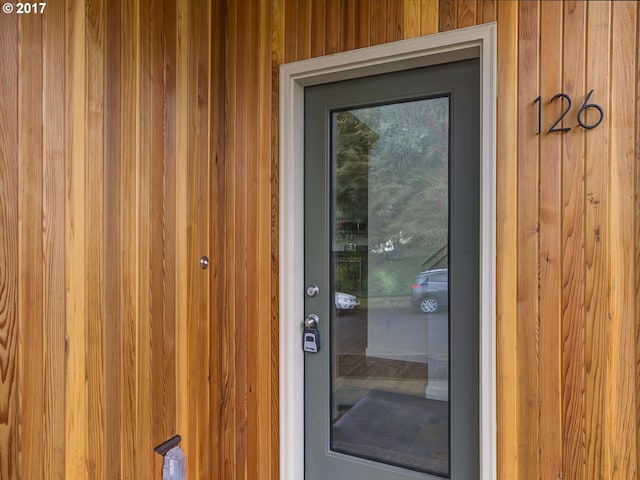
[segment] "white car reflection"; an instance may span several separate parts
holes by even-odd
[[[335,292],[335,305],[337,310],[352,310],[360,305],[359,299],[355,296],[347,293],[341,292]]]

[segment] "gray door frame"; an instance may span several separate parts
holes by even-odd
[[[280,71],[280,270],[280,480],[302,480],[304,476],[304,397],[303,393],[304,359],[300,341],[304,307],[303,233],[304,225],[303,197],[304,87],[334,81],[444,63],[471,58],[480,58],[480,112],[481,172],[480,176],[481,206],[480,231],[481,254],[480,265],[480,386],[480,471],[482,480],[496,479],[496,440],[495,277],[495,177],[497,76],[496,71],[496,27],[494,23],[458,30],[282,65]]]

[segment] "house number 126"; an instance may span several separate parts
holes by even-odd
[[[595,103],[588,103],[593,93],[593,88],[587,95],[585,100],[577,114],[577,121],[580,127],[587,129],[592,129],[597,127],[604,120],[604,112],[601,106]],[[564,93],[558,93],[552,97],[549,104],[559,99],[566,101],[566,107],[548,130],[549,133],[558,132],[565,132],[570,130],[570,127],[556,127],[571,110],[572,102],[571,97]],[[540,134],[542,130],[542,99],[539,95],[532,103],[538,104],[538,123],[537,134]],[[586,118],[586,111],[591,108],[598,111],[599,117],[595,123],[587,123]]]

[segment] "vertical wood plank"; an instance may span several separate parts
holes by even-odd
[[[340,42],[340,2],[343,0],[325,0],[325,35],[325,54],[331,54],[339,52]]]
[[[202,255],[208,255],[209,206],[208,201],[209,161],[209,117],[210,101],[209,90],[211,54],[210,47],[210,30],[211,12],[207,3],[193,4],[189,12],[189,27],[187,39],[189,47],[187,88],[189,93],[188,114],[188,163],[186,175],[187,187],[187,227],[189,233],[187,239],[187,301],[187,355],[188,377],[189,431],[191,438],[191,455],[195,457],[194,476],[202,478],[210,478],[209,397],[209,271],[202,270],[198,263]]]
[[[344,0],[340,3],[342,7],[341,14],[340,51],[347,51],[355,48],[355,31],[356,9],[356,0]]]
[[[311,58],[312,53],[311,40],[312,23],[318,19],[312,19],[312,2],[307,0],[299,0],[297,8],[291,12],[294,17],[290,20],[293,25],[297,25],[297,43],[295,51],[298,53],[291,57],[300,60]],[[295,43],[295,36],[293,36],[291,40]],[[289,20],[287,20],[286,25],[288,26]]]
[[[610,334],[608,317],[610,285],[609,251],[609,224],[610,192],[609,145],[610,117],[606,115],[603,124],[586,135],[585,181],[586,197],[585,222],[585,369],[586,380],[585,393],[585,430],[586,452],[585,479],[596,479],[609,477],[603,466],[605,425],[607,370],[607,346]],[[587,5],[586,89],[592,89],[605,110],[609,110],[610,71],[611,63],[609,46],[611,35],[611,4],[606,2],[592,2]],[[591,115],[584,118],[594,121]]]
[[[176,166],[177,148],[176,144],[177,116],[176,100],[177,38],[177,7],[175,2],[166,2],[163,18],[163,72],[162,83],[164,107],[163,112],[163,161],[162,184],[163,240],[164,244],[163,259],[163,282],[162,357],[165,401],[164,416],[167,437],[178,433],[177,414],[178,391],[177,386],[177,362],[176,345],[178,316],[177,311],[177,246],[178,220],[176,216],[177,199],[176,192]]]
[[[609,307],[611,335],[609,341],[608,371],[610,380],[607,396],[608,410],[605,423],[608,428],[606,439],[607,447],[607,477],[613,479],[632,479],[638,476],[638,443],[637,424],[638,400],[634,380],[638,366],[634,361],[637,351],[634,336],[629,333],[637,326],[637,314],[634,310],[634,276],[631,260],[634,256],[632,240],[635,234],[634,219],[627,209],[634,204],[634,181],[638,167],[635,143],[628,140],[636,133],[633,125],[637,120],[635,106],[630,99],[636,91],[637,65],[637,55],[630,55],[630,49],[634,44],[629,40],[637,37],[638,6],[636,2],[612,2],[611,73],[611,158],[610,261],[612,287]]]
[[[166,162],[164,140],[165,99],[169,99],[173,92],[165,92],[164,88],[165,50],[162,37],[171,35],[165,28],[165,5],[152,2],[149,14],[149,60],[150,64],[149,71],[145,73],[144,79],[148,86],[147,104],[143,114],[147,119],[148,139],[142,133],[142,141],[146,143],[146,151],[140,156],[150,165],[149,184],[149,232],[145,241],[149,246],[149,300],[151,365],[150,366],[150,382],[151,448],[173,435],[175,431],[174,417],[175,409],[169,399],[175,392],[171,364],[174,360],[173,353],[165,348],[165,339],[173,336],[173,325],[166,322],[166,304],[173,292],[165,288],[166,271],[165,273],[166,258],[172,256],[167,247],[167,233],[173,233],[174,224],[165,223],[164,208],[165,189],[164,180],[166,173],[164,166]],[[161,471],[154,471],[154,478],[161,476]],[[143,82],[142,89],[143,94],[146,88]],[[141,18],[142,25],[147,23]]]
[[[388,12],[388,6],[386,0],[373,0],[371,4],[370,17],[370,46],[377,45],[387,42],[387,32]]]
[[[478,0],[458,0],[457,6],[456,17],[456,28],[462,28],[472,26],[478,24],[477,20],[478,6],[477,4]]]
[[[539,228],[538,209],[539,147],[536,132],[537,127],[536,110],[531,104],[539,91],[538,73],[540,68],[539,43],[540,6],[538,2],[519,3],[519,19],[518,128],[518,228],[517,337],[517,358],[519,385],[518,398],[518,472],[520,480],[539,478],[538,449],[530,446],[538,445],[539,431],[539,360],[538,263],[538,232]]]
[[[420,0],[421,8],[420,18],[421,34],[426,35],[436,33],[439,31],[440,5],[440,0]]]
[[[636,439],[637,453],[635,461],[636,471],[640,470],[640,317],[640,207],[640,168],[636,164],[635,203],[635,256],[635,275],[636,297],[635,307],[636,329],[636,396],[635,400],[636,408]],[[636,72],[636,77],[636,141],[635,146],[637,156],[640,151],[640,72]],[[640,64],[640,9],[638,9],[636,20],[636,66]]]
[[[441,32],[457,29],[457,7],[458,3],[457,0],[440,0],[438,11],[439,18],[438,19],[438,31]]]
[[[239,480],[246,478],[248,444],[250,440],[248,428],[248,407],[249,371],[251,360],[248,356],[248,308],[247,302],[242,300],[248,297],[247,282],[249,224],[252,215],[248,212],[248,190],[247,177],[249,173],[248,158],[248,143],[250,136],[248,130],[249,113],[246,100],[249,93],[250,83],[248,79],[249,65],[245,62],[236,66],[237,74],[236,109],[235,162],[231,177],[235,179],[233,191],[235,206],[232,218],[235,223],[233,236],[229,237],[227,241],[236,243],[233,252],[234,266],[232,274],[235,299],[235,307],[231,320],[234,324],[235,359],[230,374],[235,375],[235,417],[233,421],[236,430],[235,447],[236,451],[235,478]],[[325,43],[324,39],[325,11],[324,2],[314,2],[312,8],[312,55],[324,53]],[[239,53],[251,48],[244,33],[244,9],[238,11],[238,33],[237,43]]]
[[[421,32],[420,30],[421,22],[420,24],[421,0],[403,0],[403,35],[405,39],[420,36]]]
[[[191,102],[192,113],[191,138],[193,152],[190,156],[192,162],[189,166],[189,230],[192,232],[188,251],[189,261],[189,273],[192,298],[189,303],[190,336],[189,341],[189,380],[192,384],[189,391],[194,409],[191,412],[192,431],[196,432],[198,466],[197,475],[203,478],[211,478],[210,467],[209,397],[209,383],[211,376],[209,369],[209,331],[210,315],[209,298],[210,290],[209,285],[210,271],[199,268],[198,261],[202,255],[211,255],[209,248],[209,178],[211,103],[210,91],[211,73],[211,11],[209,3],[197,3],[192,10],[191,22],[195,35],[190,62],[191,77],[194,81]]]
[[[327,33],[326,28],[326,4],[323,0],[322,2],[312,1],[311,14],[311,57],[317,57],[325,54],[325,37]]]
[[[258,470],[259,454],[260,447],[258,434],[259,430],[258,405],[261,399],[263,392],[258,389],[260,365],[263,361],[259,356],[259,323],[265,323],[258,310],[259,294],[252,294],[251,279],[264,277],[258,276],[259,262],[257,255],[260,239],[258,228],[261,210],[257,200],[259,158],[258,154],[260,147],[258,143],[259,119],[259,65],[258,8],[247,8],[245,20],[246,30],[251,32],[246,38],[251,50],[256,53],[246,66],[247,83],[245,96],[246,120],[246,168],[243,180],[246,184],[246,199],[245,222],[247,226],[246,242],[243,248],[245,255],[246,282],[243,297],[247,299],[244,322],[246,326],[246,376],[245,396],[247,404],[245,429],[247,437],[246,450],[246,465],[244,469],[244,478],[257,478],[263,473]],[[327,31],[325,35],[325,50],[337,51],[339,40],[339,11],[337,2],[326,2],[326,19]],[[268,282],[264,282],[265,291],[269,287]]]
[[[257,448],[256,473],[266,479],[276,480],[278,476],[277,460],[279,456],[277,437],[274,443],[274,434],[278,429],[279,412],[274,407],[274,398],[279,390],[273,388],[272,379],[277,376],[272,359],[274,340],[271,334],[273,324],[277,324],[277,319],[263,314],[272,310],[271,302],[273,285],[271,272],[272,262],[271,227],[272,210],[271,187],[273,172],[272,168],[271,145],[273,135],[271,115],[265,114],[272,111],[271,44],[260,39],[269,38],[271,29],[270,12],[268,5],[260,4],[258,11],[258,69],[257,74],[258,92],[257,114],[256,201],[259,211],[257,217],[257,238],[255,256],[258,263],[255,275],[263,280],[268,288],[261,289],[257,294],[255,315],[263,320],[257,322],[255,336],[257,352],[256,392],[260,395],[256,399],[256,437]]]
[[[402,1],[394,0],[387,0],[387,26],[386,41],[391,42],[403,39],[404,31],[403,33],[404,21],[403,10],[404,5]]]
[[[279,75],[279,68],[281,64],[286,62],[285,55],[285,31],[286,27],[285,8],[286,0],[273,0],[271,7],[271,21],[272,25],[271,29],[272,73],[272,78],[274,81],[277,77],[275,75],[277,71]],[[276,96],[278,90],[276,88],[278,82],[272,81],[273,85],[272,98]],[[278,115],[271,111],[272,121]],[[226,64],[223,58],[223,68]],[[222,143],[225,143],[223,139]]]
[[[236,449],[238,433],[236,427],[236,387],[242,383],[235,374],[236,342],[236,285],[235,280],[236,250],[236,183],[233,179],[237,161],[238,76],[239,76],[234,59],[239,52],[238,40],[239,30],[237,4],[229,12],[226,20],[228,45],[226,49],[225,60],[225,105],[226,114],[225,135],[225,157],[230,160],[225,164],[224,193],[225,191],[223,242],[222,252],[225,258],[232,259],[232,265],[226,264],[222,266],[221,285],[223,308],[221,323],[220,370],[220,427],[222,442],[220,463],[222,468],[221,477],[232,480],[237,479],[235,467],[237,462]],[[286,36],[282,41],[285,62],[287,58],[288,31],[285,22],[289,18],[287,0],[283,0],[285,12],[280,31]]]
[[[67,336],[66,418],[66,479],[79,479],[87,477],[87,412],[88,408],[85,388],[86,370],[86,293],[85,289],[86,269],[86,232],[84,226],[86,216],[85,201],[86,197],[85,146],[86,102],[84,87],[86,83],[85,2],[81,0],[71,0],[68,5],[66,23],[68,27],[66,43],[67,58],[66,67],[65,102],[67,106],[66,119],[66,150],[68,157],[66,176],[66,220],[65,224],[67,252],[74,254],[66,255],[67,289],[67,305],[66,326]]]
[[[563,425],[563,474],[568,478],[584,478],[585,452],[585,420],[584,415],[585,373],[584,354],[585,316],[584,293],[585,272],[584,261],[584,210],[585,194],[584,186],[585,164],[584,159],[585,131],[580,128],[573,128],[563,136],[562,192],[563,196],[562,240],[562,280],[563,284],[562,299],[562,323]],[[586,10],[584,2],[564,2],[564,41],[563,45],[564,63],[563,91],[579,102],[585,93],[585,40]],[[565,127],[575,127],[574,119],[564,121]]]
[[[540,478],[559,478],[562,473],[562,453],[563,433],[562,428],[561,363],[561,294],[562,288],[561,263],[562,186],[561,182],[562,148],[562,136],[541,133],[538,137],[540,142],[540,164],[539,193],[540,201],[539,228],[539,335],[540,353],[539,357],[540,423],[539,443],[540,457]],[[562,90],[562,51],[557,47],[563,43],[562,17],[563,13],[561,1],[540,2],[540,86],[539,93],[542,99],[539,105],[544,119],[543,132],[548,128],[547,124],[562,113],[561,106],[556,103],[549,105],[547,100]]]
[[[221,436],[221,421],[220,414],[222,406],[221,393],[224,387],[221,383],[221,377],[216,372],[222,372],[222,335],[223,329],[220,320],[224,319],[223,276],[225,262],[224,249],[224,241],[221,234],[224,230],[224,210],[226,194],[224,188],[226,166],[224,150],[225,114],[225,104],[215,99],[225,99],[225,74],[224,63],[226,30],[225,25],[225,10],[222,3],[212,5],[211,28],[212,32],[211,75],[211,160],[209,197],[210,201],[209,250],[212,263],[211,281],[209,291],[211,305],[210,312],[210,343],[211,353],[209,363],[210,372],[213,372],[209,383],[211,448],[211,465],[210,470],[212,478],[222,478],[222,449],[225,441]],[[265,42],[266,48],[271,52],[270,43]]]
[[[497,20],[497,4],[498,0],[478,0],[478,24],[490,23]]]
[[[407,16],[419,3],[385,1],[384,22],[377,3],[349,1],[340,5],[295,1],[285,22],[283,2],[248,5],[238,1],[209,7],[175,2],[116,2],[107,9],[101,0],[70,0],[49,7],[47,16],[22,20],[19,35],[16,16],[2,15],[0,37],[8,47],[0,59],[0,245],[0,417],[0,476],[4,478],[91,478],[146,477],[153,464],[149,445],[179,430],[196,476],[277,478],[277,416],[277,177],[277,70],[288,40],[292,60],[330,52],[417,35],[413,20]],[[564,478],[636,478],[638,470],[638,337],[638,256],[638,213],[629,213],[638,191],[637,140],[637,53],[638,7],[632,2],[564,2],[566,40],[559,50],[557,3],[480,1],[474,9],[477,23],[498,17],[499,41],[498,244],[499,478],[557,478],[560,439]],[[569,134],[538,136],[539,156],[529,136],[531,99],[565,90],[579,104],[591,87],[605,110],[605,123],[585,135],[574,126]],[[420,2],[420,33],[470,24],[471,2]],[[212,233],[222,232],[219,259],[206,282],[194,261]],[[269,278],[272,284],[241,307],[252,277]],[[563,184],[557,184],[558,142],[563,142]],[[539,7],[541,32],[533,36],[530,12]],[[225,40],[218,73],[213,73],[216,42]],[[546,120],[557,115],[561,104],[543,105]],[[243,50],[259,52],[243,66],[236,63]],[[226,121],[212,106],[225,94]],[[64,329],[56,318],[66,321],[68,364],[64,372]],[[269,310],[272,322],[255,323],[256,313]],[[224,373],[212,386],[205,366]],[[320,27],[312,27],[312,8],[323,12]],[[562,353],[562,391],[554,377]],[[213,152],[224,152],[229,170],[212,165],[223,160]],[[217,313],[220,331],[209,324],[209,311]],[[224,354],[208,361],[217,340]],[[565,84],[557,83],[561,53]],[[562,317],[562,344],[558,344],[557,318]],[[540,42],[540,59],[526,55]],[[564,413],[559,423],[557,403],[561,393]],[[535,263],[529,255],[539,231]],[[18,181],[18,129],[22,162]],[[211,408],[221,413],[217,423],[209,417]],[[516,61],[521,34],[520,76]],[[218,446],[209,432],[222,432]],[[272,339],[270,345],[255,341],[256,336]],[[201,202],[216,208],[196,212]],[[235,267],[217,264],[231,257]],[[206,296],[221,295],[208,307]],[[17,438],[18,410],[23,433]],[[527,20],[518,25],[518,7]],[[22,69],[17,68],[18,36]],[[561,423],[566,434],[555,436]]]
[[[360,48],[365,47],[370,45],[371,33],[371,25],[370,18],[372,6],[371,4],[372,0],[358,0],[356,5],[355,36],[355,47]]]
[[[104,107],[105,103],[104,68],[105,29],[104,22],[104,4],[99,0],[88,0],[86,6],[86,131],[85,144],[86,158],[91,160],[86,162],[86,187],[87,197],[85,202],[86,268],[86,307],[87,311],[86,324],[87,360],[86,382],[87,398],[87,469],[89,478],[106,479],[105,436],[106,420],[104,406],[106,402],[105,365],[105,336],[112,326],[105,318],[104,306],[104,268],[105,262],[104,239],[104,179]]]
[[[278,5],[282,0],[274,0],[272,20],[273,40],[272,46],[271,89],[271,116],[270,120],[271,132],[271,164],[270,203],[271,207],[270,226],[271,295],[270,300],[271,323],[268,337],[270,341],[272,372],[269,380],[272,393],[271,402],[271,409],[272,413],[270,421],[271,442],[274,453],[271,457],[271,480],[277,479],[280,473],[279,454],[280,442],[279,373],[279,348],[280,344],[279,327],[280,314],[279,309],[279,209],[279,137],[280,131],[277,110],[279,103],[279,73],[278,69],[282,58],[280,52],[281,44],[278,40],[277,32],[281,31],[280,17],[277,15]],[[355,9],[354,11],[354,43],[355,41]]]
[[[43,124],[42,111],[43,71],[42,42],[43,27],[41,16],[20,16],[19,25],[20,42],[19,46],[18,125],[19,147],[18,204],[19,217],[18,244],[19,285],[18,293],[20,401],[19,405],[20,433],[19,442],[21,451],[20,460],[21,475],[30,478],[41,478],[45,475],[42,453],[46,444],[42,436],[43,423],[45,380],[43,374],[44,366],[44,256],[42,240],[43,202],[42,184],[44,175],[42,162],[43,144]]]
[[[518,471],[519,462],[518,421],[518,390],[519,386],[517,344],[517,287],[517,260],[518,243],[517,218],[518,133],[513,131],[513,126],[518,126],[518,41],[519,37],[518,6],[516,2],[500,2],[498,6],[498,78],[496,178],[496,246],[497,252],[496,265],[497,393],[497,411],[502,413],[497,418],[497,461],[498,479],[514,479],[521,478]]]
[[[299,59],[298,49],[303,48],[305,52],[308,51],[311,55],[311,46],[310,35],[308,41],[304,42],[303,35],[304,29],[298,26],[298,18],[309,19],[309,28],[311,23],[311,2],[304,0],[299,0],[302,4],[298,5],[298,0],[285,0],[284,5],[284,62],[291,62]],[[232,6],[231,10],[236,10],[232,7],[238,3],[232,1]]]
[[[105,101],[104,120],[105,134],[104,157],[104,229],[105,255],[111,258],[104,263],[104,297],[105,327],[104,348],[105,380],[105,402],[104,406],[105,426],[105,478],[119,478],[121,464],[120,455],[122,411],[120,373],[122,366],[122,354],[121,333],[122,327],[121,292],[122,264],[119,260],[122,242],[120,214],[122,208],[121,181],[122,170],[120,162],[122,91],[120,51],[122,46],[120,20],[122,15],[121,2],[113,2],[109,8],[105,8]]]
[[[152,314],[152,278],[151,263],[152,250],[161,250],[160,236],[152,243],[151,237],[153,213],[151,205],[153,200],[152,189],[154,170],[162,164],[161,154],[155,147],[161,147],[161,138],[156,137],[158,122],[162,117],[162,112],[154,111],[154,90],[152,54],[152,40],[156,26],[153,20],[150,2],[140,2],[137,9],[137,18],[138,28],[136,41],[138,45],[137,66],[139,72],[137,89],[138,103],[137,119],[139,132],[137,141],[139,178],[137,187],[139,200],[139,220],[137,228],[139,232],[138,269],[138,290],[137,294],[138,316],[136,357],[137,370],[135,401],[138,414],[136,430],[136,441],[139,454],[135,465],[137,478],[141,478],[154,470],[153,446],[154,400],[152,378],[153,368],[153,344],[152,339],[154,318]]]
[[[43,122],[45,126],[43,138],[43,238],[45,265],[44,277],[45,285],[44,311],[45,331],[45,417],[44,436],[46,440],[45,451],[41,453],[44,458],[44,478],[64,480],[65,420],[65,372],[64,368],[65,360],[65,223],[64,202],[65,196],[64,103],[65,49],[65,19],[64,4],[60,2],[50,6],[43,18],[44,25],[43,38]]]
[[[140,266],[140,205],[139,186],[140,182],[139,121],[139,69],[138,64],[140,52],[138,37],[139,13],[138,4],[124,0],[122,4],[122,15],[120,21],[122,47],[120,59],[121,65],[121,106],[120,163],[121,167],[120,188],[122,207],[120,214],[122,253],[119,258],[122,272],[120,302],[122,325],[120,336],[121,345],[120,398],[121,405],[120,446],[121,476],[125,478],[135,478],[139,469],[137,463],[142,461],[142,456],[130,454],[138,450],[139,426],[141,412],[137,409],[136,396],[139,386],[140,369],[138,344],[140,324],[139,284]]]
[[[175,170],[167,174],[175,176],[175,249],[176,253],[175,270],[176,326],[175,324],[176,342],[177,427],[182,437],[182,444],[187,460],[187,471],[197,473],[197,445],[194,439],[190,420],[191,412],[189,384],[189,329],[191,325],[189,321],[189,273],[188,238],[187,231],[189,227],[188,217],[189,211],[188,180],[190,138],[189,137],[190,119],[189,100],[190,96],[189,83],[189,54],[190,50],[189,35],[190,3],[177,1],[174,3],[177,15],[176,30],[176,76],[175,80],[176,90],[176,112],[175,116],[176,134],[176,153]]]
[[[0,266],[0,347],[0,416],[3,420],[0,424],[0,479],[15,480],[19,479],[18,452],[19,441],[18,428],[18,362],[18,259],[16,253],[18,249],[18,171],[19,167],[18,142],[18,16],[5,14],[0,17],[0,43],[6,49],[0,57],[0,122]]]
[[[635,179],[636,177],[635,189],[635,228],[635,276],[636,298],[635,306],[636,329],[636,395],[635,399],[636,411],[636,450],[635,468],[638,472],[640,469],[640,317],[640,207],[640,168],[636,163]],[[636,111],[635,124],[636,130],[636,156],[640,151],[640,72],[636,72]],[[636,68],[640,63],[640,9],[637,9],[636,24]]]

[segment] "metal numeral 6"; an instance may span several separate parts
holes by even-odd
[[[603,121],[604,117],[604,112],[601,106],[597,104],[588,102],[593,93],[593,88],[588,94],[582,106],[578,112],[577,116],[577,120],[580,126],[586,129],[592,129],[597,127]],[[586,124],[581,118],[588,108],[594,108],[600,113],[599,118],[597,122],[593,124]]]

